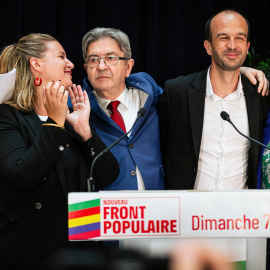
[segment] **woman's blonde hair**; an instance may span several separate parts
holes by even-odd
[[[22,109],[27,111],[31,111],[35,108],[36,96],[36,87],[34,83],[35,78],[33,76],[30,69],[30,59],[33,57],[40,58],[44,58],[44,55],[47,50],[46,43],[52,41],[58,41],[50,35],[37,33],[32,33],[20,39],[17,44],[11,45],[6,47],[2,52],[0,56],[0,74],[6,73],[11,71],[12,69],[16,68],[16,78],[14,91],[12,96],[10,100],[6,103],[11,105],[15,107],[20,110]]]

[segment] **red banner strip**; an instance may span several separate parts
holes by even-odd
[[[80,218],[81,217],[93,215],[101,213],[100,212],[100,206],[97,207],[89,208],[82,210],[75,211],[71,212],[69,212],[68,217],[68,219]]]

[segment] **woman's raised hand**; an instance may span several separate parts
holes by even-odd
[[[71,98],[71,100],[73,107],[73,111],[71,114],[68,109],[67,118],[67,120],[73,127],[76,133],[85,141],[92,137],[92,135],[89,123],[90,111],[90,104],[88,96],[86,92],[87,91],[82,91],[82,89],[80,85],[76,86],[77,85],[73,84],[73,91],[70,86],[68,90]]]

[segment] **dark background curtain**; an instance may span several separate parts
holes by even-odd
[[[159,85],[163,86],[166,79],[202,70],[210,64],[210,58],[206,53],[203,46],[204,36],[204,26],[208,18],[215,12],[227,7],[235,8],[247,16],[251,25],[251,46],[262,56],[266,56],[270,49],[270,0],[263,1],[259,0],[217,1],[211,0],[203,1],[181,0],[76,0],[48,0],[44,1],[18,0],[0,0],[1,15],[0,20],[0,48],[15,42],[21,37],[32,32],[48,33],[58,39],[66,51],[68,57],[75,65],[73,72],[73,82],[80,85],[85,75],[81,50],[81,41],[84,34],[90,29],[97,27],[111,27],[120,29],[126,33],[130,39],[135,65],[132,72],[144,71],[148,73],[157,81]]]

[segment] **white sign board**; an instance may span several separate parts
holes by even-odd
[[[270,237],[270,192],[266,190],[245,190],[243,191],[225,191],[221,192],[215,191],[208,192],[188,191],[135,192],[114,192],[82,193],[69,193],[69,240],[94,240],[154,238],[227,237]]]

